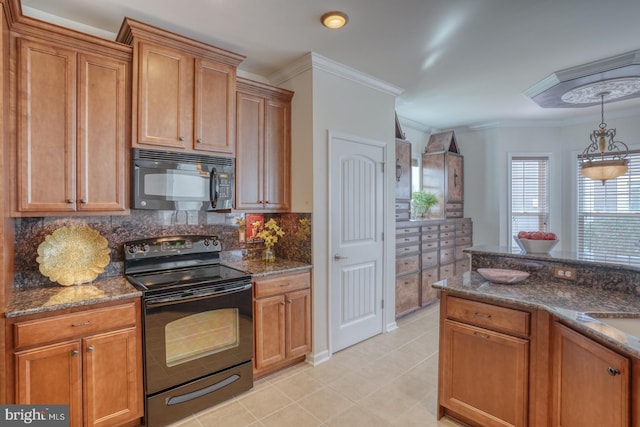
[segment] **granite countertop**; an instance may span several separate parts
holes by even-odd
[[[82,306],[142,296],[142,292],[138,290],[122,276],[116,276],[97,280],[86,284],[70,286],[56,286],[38,287],[25,290],[15,290],[9,298],[4,317],[9,318]],[[224,265],[249,273],[253,276],[260,276],[306,270],[310,269],[311,265],[291,260],[279,259],[272,263],[266,263],[261,260],[228,259],[223,261]]]
[[[118,276],[96,280],[90,283],[70,286],[54,286],[40,287],[23,290],[16,290],[9,296],[5,317],[9,318],[82,306],[123,299],[139,297],[143,294],[133,286],[122,276]]]
[[[311,265],[305,263],[283,259],[277,259],[275,262],[269,263],[260,260],[232,259],[222,260],[222,264],[251,274],[252,276],[257,277],[269,275],[273,274],[286,273],[311,269]]]
[[[640,337],[625,334],[597,319],[607,317],[640,317],[640,297],[626,293],[609,291],[581,286],[559,284],[531,283],[527,280],[512,285],[502,285],[490,283],[477,272],[473,271],[434,283],[433,287],[456,295],[471,297],[489,302],[515,303],[525,308],[534,309],[543,309],[567,322],[577,330],[600,339],[621,351],[634,357],[640,358]]]

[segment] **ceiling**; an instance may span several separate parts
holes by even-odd
[[[56,21],[50,14],[93,27],[79,29],[113,39],[125,15],[247,56],[239,68],[245,72],[267,77],[308,52],[313,52],[403,89],[396,103],[397,114],[408,122],[432,130],[444,130],[467,126],[511,125],[534,122],[550,125],[589,120],[599,123],[600,107],[572,108],[542,108],[525,95],[525,91],[556,71],[640,49],[640,1],[635,0],[409,0],[182,0],[22,0],[24,14]],[[341,10],[349,15],[349,24],[341,30],[329,30],[320,25],[320,15],[330,10]],[[640,112],[640,97],[613,103],[605,108],[606,114],[621,115]],[[70,27],[78,26],[70,22],[59,21]]]

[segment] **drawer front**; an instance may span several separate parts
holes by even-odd
[[[420,238],[418,234],[412,234],[414,235],[406,234],[408,235],[400,236],[396,236],[396,245],[415,244],[419,242]]]
[[[423,235],[425,233],[429,234],[438,233],[439,231],[439,226],[437,225],[423,225],[422,227],[422,231]]]
[[[432,241],[424,242],[423,240],[422,245],[422,251],[428,251],[437,250],[439,247],[439,242],[437,241]]]
[[[454,240],[455,238],[455,231],[441,231],[439,235],[441,241],[442,240]]]
[[[310,287],[310,273],[308,272],[291,274],[274,277],[267,277],[254,280],[254,294],[255,298],[259,298],[277,295],[303,289]]]
[[[455,274],[458,275],[462,274],[466,272],[471,271],[471,262],[469,258],[458,260],[455,263]]]
[[[466,226],[461,226],[463,227],[458,227],[456,230],[456,236],[458,237],[471,236],[471,228]]]
[[[92,309],[75,313],[16,323],[14,325],[14,344],[16,348],[59,341],[75,337],[85,336],[99,332],[124,327],[136,326],[137,320],[135,304],[132,302],[124,305],[97,309]]]
[[[420,250],[419,244],[415,244],[417,245],[413,245],[397,248],[396,249],[396,257],[400,257],[402,256],[415,254],[419,254]]]
[[[455,265],[453,264],[447,264],[449,265],[444,265],[439,268],[439,279],[442,280],[451,278],[455,276]]]
[[[446,205],[447,210],[456,211],[462,211],[463,209],[463,204],[461,203],[449,203],[449,201]]]
[[[402,202],[396,201],[395,204],[395,209],[398,210],[410,210],[410,202]]]
[[[446,214],[447,216],[447,218],[462,218],[463,216],[463,212],[461,211],[449,210],[449,207]]]
[[[530,332],[530,313],[514,309],[502,307],[476,301],[472,301],[451,296],[447,296],[446,317],[490,329],[511,333],[528,336]]]
[[[419,268],[420,260],[420,256],[416,254],[412,256],[397,258],[396,261],[396,276],[406,274],[412,272],[418,271],[420,267]]]
[[[426,232],[426,234],[423,230],[422,237],[422,241],[433,241],[433,240],[437,241],[439,238],[439,234],[436,230],[436,232]]]
[[[464,247],[456,246],[455,251],[456,249],[456,253],[455,258],[457,260],[469,258],[470,255],[464,252],[464,250],[468,247]]]
[[[422,269],[428,268],[431,267],[436,267],[438,264],[438,251],[434,251],[432,252],[423,252],[422,255]]]
[[[396,279],[396,286],[395,290],[396,298],[396,315],[400,315],[417,308],[420,306],[420,288],[419,273],[405,276]]]
[[[444,239],[440,241],[440,247],[443,248],[451,248],[454,246],[455,242],[456,241],[452,238],[453,239]]]
[[[433,283],[437,282],[439,280],[438,275],[438,268],[427,268],[429,269],[422,270],[421,275],[423,288],[426,284],[430,285]]]
[[[446,222],[448,223],[441,224],[440,227],[440,232],[443,233],[441,232],[455,231],[456,229],[456,224],[452,222]]]
[[[455,260],[455,250],[452,248],[448,248],[446,249],[441,249],[440,252],[440,264],[444,264],[453,263]]]
[[[469,236],[456,236],[455,243],[456,241],[456,246],[467,246],[467,247],[471,245],[471,237]]]
[[[420,229],[419,231],[419,227],[407,227],[403,228],[396,228],[396,238],[400,238],[401,236],[408,235],[413,235],[411,234],[419,235]]]
[[[395,216],[396,221],[410,220],[410,212],[408,211],[396,211]]]

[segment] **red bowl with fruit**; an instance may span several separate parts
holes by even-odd
[[[517,236],[513,236],[515,241],[522,250],[527,253],[536,253],[545,254],[551,251],[556,246],[559,241],[555,233],[536,231],[532,232],[520,231]]]

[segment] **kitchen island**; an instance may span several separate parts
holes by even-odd
[[[640,426],[640,340],[637,333],[627,333],[613,326],[612,318],[631,318],[640,323],[640,295],[636,288],[639,271],[635,267],[582,260],[570,253],[529,254],[498,247],[473,247],[464,251],[471,254],[472,271],[433,284],[441,292],[438,416],[447,414],[471,425],[494,426],[600,425],[615,426]],[[528,272],[530,277],[519,283],[508,285],[491,283],[477,273],[477,268],[510,268]]]

